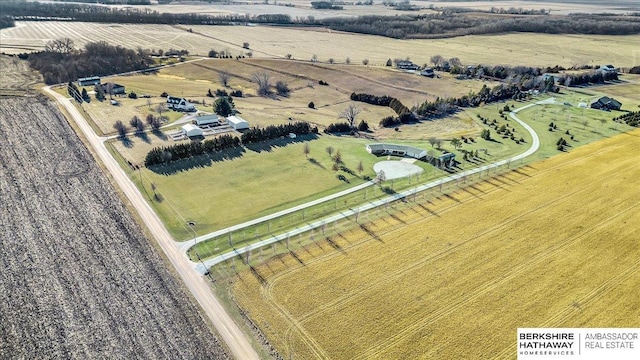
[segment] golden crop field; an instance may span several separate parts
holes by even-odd
[[[332,239],[332,245],[323,240],[287,256],[261,264],[254,263],[252,271],[242,271],[232,285],[236,300],[267,336],[283,357],[345,359],[513,358],[516,350],[515,336],[518,327],[640,327],[640,299],[636,293],[640,283],[640,236],[636,230],[640,219],[640,195],[637,184],[640,172],[636,154],[640,149],[640,130],[634,130],[504,174],[442,197],[435,188],[421,205],[398,204],[394,215],[345,233]]]
[[[0,30],[0,50],[10,53],[42,49],[48,40],[64,37],[71,37],[79,47],[89,42],[101,40],[130,48],[159,49],[185,49],[194,54],[206,56],[209,50],[227,50],[236,55],[249,52],[241,46],[248,41],[253,57],[283,57],[290,53],[295,59],[308,60],[315,54],[321,62],[326,62],[331,58],[341,63],[348,57],[355,63],[361,63],[363,59],[368,59],[371,66],[382,65],[390,58],[408,58],[419,64],[428,63],[431,56],[439,54],[447,58],[458,57],[465,64],[493,64],[543,66],[587,64],[613,64],[620,67],[631,67],[640,63],[640,35],[618,36],[578,35],[561,35],[518,33],[499,35],[482,35],[430,40],[401,40],[370,35],[336,32],[321,28],[281,28],[269,26],[187,26],[114,24],[67,22],[16,22],[16,27]]]

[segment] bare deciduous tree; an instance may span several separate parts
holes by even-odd
[[[362,62],[363,65],[367,66],[369,64],[369,60],[367,59],[363,59]]]
[[[435,55],[431,57],[430,60],[433,64],[433,65],[437,67],[441,65],[445,60],[441,55]]]
[[[164,103],[160,103],[162,104],[158,104],[155,109],[159,114],[159,118],[162,118],[162,112],[163,112],[165,108],[163,107],[165,106]]]
[[[450,65],[455,67],[456,66],[461,67],[462,65],[462,64],[459,58],[455,57],[452,58],[448,60]]]
[[[349,124],[351,128],[355,128],[355,121],[357,116],[361,111],[359,107],[355,105],[351,104],[341,112],[338,117],[339,118],[345,119]]]
[[[55,52],[64,54],[71,53],[74,49],[74,42],[72,39],[65,37],[66,38],[56,39],[49,41],[45,44],[45,51],[50,52]]]
[[[229,73],[225,71],[221,71],[218,76],[220,81],[224,87],[228,87],[228,83],[230,79],[230,75]]]
[[[307,141],[304,145],[304,147],[303,151],[305,155],[305,156],[307,159],[310,152],[310,147],[308,142]]]
[[[257,93],[261,96],[267,96],[271,94],[271,90],[270,77],[269,73],[265,72],[257,72],[252,75],[253,80],[258,86]]]
[[[331,158],[334,150],[333,147],[329,146],[326,149],[326,151],[329,155]]]

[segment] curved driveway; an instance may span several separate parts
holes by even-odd
[[[451,175],[393,195],[386,198],[370,202],[356,208],[343,211],[339,213],[280,235],[275,236],[261,241],[200,262],[199,264],[194,263],[196,270],[200,273],[205,273],[207,269],[212,266],[236,256],[244,254],[252,250],[277,242],[281,241],[314,229],[329,225],[333,222],[351,216],[355,216],[363,212],[386,204],[398,200],[403,199],[415,194],[458,179],[507,164],[527,157],[536,152],[540,146],[540,141],[538,136],[534,129],[517,117],[517,113],[522,110],[538,105],[545,104],[553,104],[555,101],[553,97],[545,100],[530,104],[514,110],[508,115],[525,128],[530,134],[532,138],[531,146],[524,152],[518,155],[490,164]],[[251,222],[235,225],[233,229],[241,229],[254,223]],[[191,246],[184,246],[182,251],[186,251]]]

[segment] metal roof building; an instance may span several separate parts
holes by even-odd
[[[245,120],[237,116],[230,116],[228,117],[227,118],[228,124],[234,128],[234,130],[241,130],[248,129],[249,127],[249,123]]]
[[[199,127],[192,124],[186,124],[182,126],[182,130],[185,135],[189,137],[199,136],[203,136],[203,130]]]

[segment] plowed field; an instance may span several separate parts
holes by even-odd
[[[242,272],[233,289],[239,302],[285,357],[347,359],[413,359],[514,358],[516,353],[516,331],[518,327],[640,327],[640,299],[636,294],[640,284],[640,193],[637,181],[640,176],[637,154],[640,149],[640,130],[624,134],[582,147],[439,198],[435,189],[426,203],[409,206],[401,204],[398,214],[333,239],[331,247],[324,240],[296,254],[255,266],[253,271]]]
[[[0,101],[0,359],[228,359],[227,352],[210,329],[185,290],[167,269],[166,265],[137,226],[94,161],[54,105],[42,98],[7,98]]]

